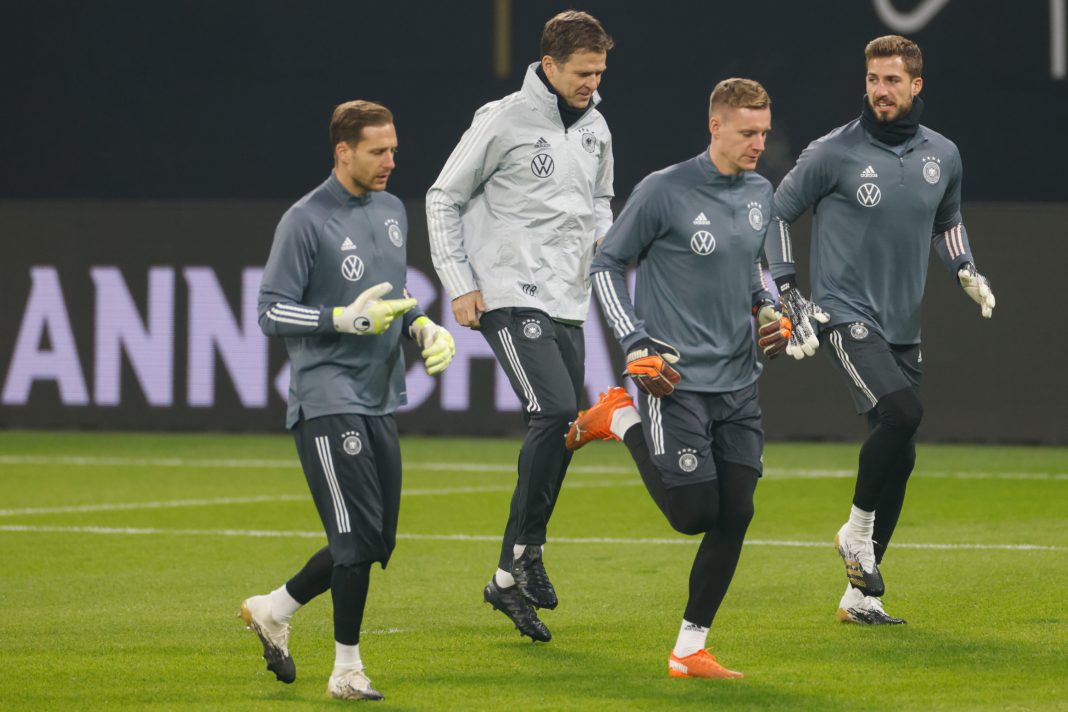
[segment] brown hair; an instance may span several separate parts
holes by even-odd
[[[565,63],[572,53],[579,51],[606,52],[614,47],[614,41],[605,31],[600,22],[590,14],[581,11],[569,10],[560,13],[548,20],[544,27],[540,42],[541,56],[551,56],[556,63]]]
[[[356,100],[340,104],[334,110],[329,129],[332,150],[339,143],[344,142],[354,145],[359,143],[362,137],[362,132],[365,126],[381,126],[393,123],[393,114],[385,107],[372,101]]]
[[[888,58],[898,56],[902,58],[906,70],[912,79],[922,77],[923,67],[923,61],[922,52],[916,43],[902,36],[896,35],[887,35],[872,40],[865,46],[865,58],[866,64],[874,58]]]
[[[709,115],[710,119],[715,110],[724,107],[762,109],[771,107],[771,98],[762,85],[754,80],[742,78],[729,78],[719,82],[711,93],[709,103]]]

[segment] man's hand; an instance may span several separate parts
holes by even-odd
[[[680,374],[671,366],[680,360],[680,354],[675,347],[654,339],[642,339],[629,349],[627,356],[626,374],[631,377],[641,391],[658,398],[671,394],[681,379]]]
[[[787,354],[798,360],[814,355],[820,345],[811,320],[824,324],[828,323],[830,316],[821,308],[804,297],[796,287],[791,286],[783,290],[780,295],[782,305],[785,313],[792,325],[788,344],[785,349]]]
[[[478,329],[480,325],[479,317],[487,310],[480,291],[476,290],[460,296],[452,300],[452,308],[455,320],[460,325],[474,329]]]
[[[787,348],[792,332],[792,325],[790,319],[782,314],[775,304],[769,301],[765,301],[753,307],[758,324],[758,344],[765,356],[771,359],[776,358]]]
[[[421,316],[414,321],[410,328],[410,333],[422,350],[421,355],[424,360],[426,372],[430,375],[435,375],[444,371],[450,363],[455,353],[455,341],[448,331],[425,316]]]
[[[414,298],[392,299],[380,299],[392,290],[392,285],[387,281],[368,288],[363,292],[348,307],[336,307],[333,311],[333,319],[335,330],[341,333],[361,335],[378,335],[386,331],[395,318],[406,313],[416,306],[417,302]]]
[[[983,318],[991,318],[996,302],[989,280],[978,272],[972,263],[966,262],[958,272],[958,279],[963,289],[981,308],[981,314]]]

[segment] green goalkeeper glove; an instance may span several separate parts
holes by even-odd
[[[444,371],[450,363],[455,353],[455,341],[448,331],[425,316],[421,316],[414,321],[409,330],[412,337],[422,349],[421,355],[424,360],[426,371],[429,375],[435,375]]]
[[[348,307],[335,307],[332,314],[335,330],[341,333],[361,335],[378,335],[386,331],[395,318],[406,313],[416,306],[417,302],[414,298],[392,299],[380,299],[391,291],[392,286],[388,281],[373,286],[364,291]]]
[[[981,308],[981,314],[983,318],[991,318],[996,302],[989,280],[978,272],[972,263],[966,262],[958,272],[958,279],[963,289]]]

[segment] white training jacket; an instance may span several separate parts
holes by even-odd
[[[536,62],[529,66],[521,90],[481,107],[427,194],[426,207],[431,252],[435,269],[451,299],[479,289],[488,310],[509,307],[539,308],[555,319],[582,321],[587,317],[590,292],[589,271],[597,238],[604,236],[612,223],[613,159],[610,132],[602,115],[594,107],[601,99],[595,92],[590,109],[566,131],[557,108],[557,99],[536,74]]]

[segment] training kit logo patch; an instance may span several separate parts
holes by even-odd
[[[551,144],[543,137],[539,137],[537,141],[534,145],[534,148],[537,150],[546,149],[551,147]]]
[[[341,271],[344,278],[349,281],[355,282],[362,278],[364,271],[364,264],[361,258],[356,255],[348,255],[343,261],[341,267]]]
[[[693,252],[702,256],[706,256],[710,254],[714,251],[716,244],[714,236],[708,231],[701,230],[694,233],[690,241],[690,246]]]
[[[362,449],[362,442],[358,432],[354,431],[350,431],[342,434],[342,447],[345,453],[351,456],[354,456],[360,453]]]
[[[881,200],[881,192],[877,185],[870,183],[865,183],[858,188],[856,195],[859,203],[865,207],[875,207]]]
[[[540,323],[535,319],[527,319],[522,322],[522,334],[528,339],[534,340],[540,338],[543,332]]]
[[[403,246],[403,236],[397,220],[392,218],[385,221],[385,225],[387,229],[389,239],[394,246],[399,247]]]
[[[869,335],[869,331],[865,324],[856,321],[849,326],[849,332],[851,337],[856,340],[863,340]]]
[[[871,165],[869,165],[861,172],[860,177],[865,178],[877,178],[878,174]]]
[[[696,450],[686,448],[679,451],[678,466],[683,472],[689,473],[695,471],[698,465],[698,459],[696,454]]]
[[[521,290],[527,295],[532,297],[536,296],[537,290],[537,286],[533,284],[529,283],[521,283]]]
[[[710,224],[710,222],[704,213],[700,212],[697,217],[693,220],[693,224],[696,225],[706,226]]]
[[[341,251],[348,251],[355,250],[356,248],[355,244],[352,242],[350,237],[346,236],[340,248]]]
[[[753,229],[759,231],[763,225],[763,217],[761,204],[757,202],[750,202],[747,206],[749,209],[748,215],[749,223]]]
[[[581,144],[583,148],[587,153],[594,154],[597,150],[598,141],[595,135],[588,131],[583,131],[581,134]]]
[[[940,159],[933,156],[924,156],[923,177],[928,183],[933,185],[939,182],[941,173],[940,168]]]
[[[552,158],[549,154],[543,153],[539,153],[532,158],[531,165],[532,172],[536,177],[543,178],[548,178],[554,171],[555,166]]]

